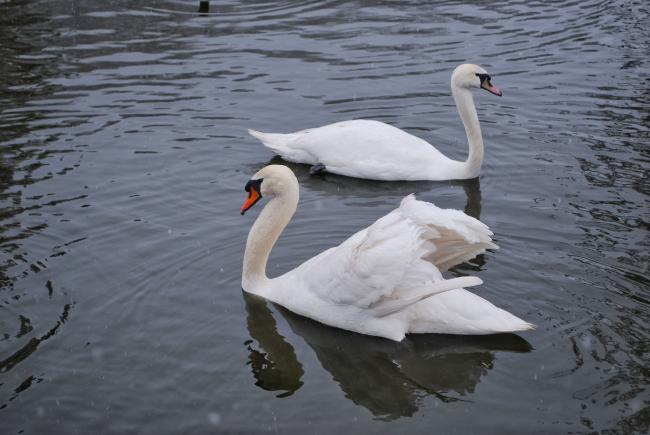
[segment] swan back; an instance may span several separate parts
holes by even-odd
[[[354,235],[340,245],[324,252],[268,284],[271,289],[265,296],[299,314],[303,314],[324,323],[363,333],[382,336],[400,340],[409,329],[408,307],[419,305],[422,300],[436,294],[482,283],[477,277],[467,277],[445,280],[440,271],[497,246],[491,242],[491,233],[485,225],[457,210],[445,210],[417,200],[411,195],[403,200],[400,207]]]

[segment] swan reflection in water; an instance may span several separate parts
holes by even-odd
[[[330,373],[348,399],[368,409],[377,418],[389,420],[412,415],[417,411],[423,397],[433,395],[443,402],[458,401],[473,393],[480,380],[494,366],[496,351],[529,352],[532,348],[528,342],[513,333],[485,336],[459,336],[432,334],[410,335],[399,343],[326,326],[307,318],[295,314],[275,304],[274,309],[281,313],[294,333],[302,337],[314,351],[323,368]],[[293,348],[277,331],[276,323],[265,299],[243,292],[247,314],[247,326],[252,339],[245,343],[249,350],[249,359],[256,385],[263,389],[279,392],[278,397],[290,396],[304,384],[301,380],[304,372]]]
[[[264,299],[258,297],[242,291],[246,303],[247,319],[247,326],[251,339],[244,343],[249,351],[248,363],[251,367],[254,376],[256,380],[255,385],[270,391],[280,391],[277,397],[287,397],[303,385],[301,378],[304,372],[295,354],[294,348],[278,333],[275,320]],[[258,343],[261,349],[256,349],[254,341]]]

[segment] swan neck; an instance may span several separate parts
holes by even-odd
[[[468,89],[459,87],[452,83],[452,94],[454,99],[467,136],[469,147],[469,154],[467,159],[464,163],[464,178],[473,178],[479,175],[484,156],[484,148],[481,130],[477,113],[471,91]]]
[[[297,185],[290,189],[285,191],[271,199],[261,212],[250,230],[244,255],[242,286],[244,290],[252,292],[263,287],[268,280],[266,273],[267,262],[272,248],[295,212],[299,198]]]

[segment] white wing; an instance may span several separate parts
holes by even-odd
[[[376,316],[382,317],[394,313],[437,293],[468,286],[481,284],[481,280],[475,277],[468,277],[444,280],[440,271],[473,257],[489,248],[496,248],[490,237],[491,233],[485,225],[459,211],[440,209],[432,204],[418,201],[411,195],[403,199],[400,207],[354,235],[337,247],[332,248],[313,258],[290,273],[296,272],[307,289],[322,299],[333,304],[350,305],[373,310]]]

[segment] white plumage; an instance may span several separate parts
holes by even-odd
[[[325,251],[278,278],[266,278],[266,264],[270,250],[295,211],[298,201],[298,183],[293,173],[286,166],[270,165],[259,171],[252,179],[260,188],[261,196],[274,196],[261,213],[249,233],[243,267],[242,286],[245,291],[262,296],[297,313],[329,325],[365,334],[380,336],[399,341],[408,333],[487,334],[532,329],[532,325],[461,288],[482,284],[481,280],[474,276],[444,279],[441,272],[496,246],[491,239],[491,233],[487,226],[457,210],[445,210],[418,200],[412,195],[405,197],[399,207],[339,245]],[[251,196],[241,209],[243,213],[257,201],[251,185]]]
[[[456,161],[447,157],[426,141],[388,124],[371,120],[349,120],[288,134],[266,133],[250,130],[249,133],[278,155],[288,161],[313,165],[319,165],[319,169],[333,173],[352,177],[381,180],[441,180],[474,178],[479,174],[484,154],[482,134],[471,92],[472,88],[483,88],[500,97],[501,92],[491,84],[491,78],[483,68],[470,64],[462,64],[453,71],[451,82],[452,94],[465,129],[469,145],[469,154],[466,161]]]

